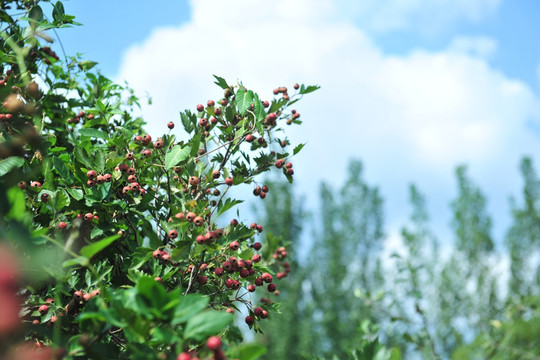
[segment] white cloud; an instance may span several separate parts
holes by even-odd
[[[221,96],[221,90],[213,85],[211,74],[223,76],[231,82],[240,79],[268,100],[274,87],[299,82],[320,84],[323,89],[307,96],[298,106],[305,124],[291,131],[296,142],[307,141],[308,145],[294,162],[300,187],[311,199],[316,198],[320,179],[339,184],[343,178],[348,158],[359,157],[364,159],[368,181],[380,185],[385,196],[389,222],[395,229],[407,216],[407,184],[414,181],[427,196],[437,225],[447,225],[449,221],[448,204],[454,193],[453,167],[465,161],[471,165],[471,173],[488,193],[491,209],[499,213],[506,211],[509,192],[516,191],[518,180],[517,163],[523,154],[538,154],[538,139],[527,128],[527,121],[536,121],[540,118],[538,96],[524,83],[511,79],[494,69],[482,58],[496,46],[490,39],[457,39],[444,51],[433,53],[419,50],[402,57],[385,55],[367,35],[349,22],[340,19],[330,1],[321,2],[321,7],[314,7],[311,2],[277,0],[270,3],[258,0],[239,1],[233,6],[221,0],[192,1],[193,13],[192,21],[176,28],[157,29],[143,42],[126,50],[119,78],[125,78],[141,95],[147,91],[153,96],[154,105],[142,109],[153,133],[162,133],[168,120],[177,120],[179,111]],[[472,16],[485,7],[493,6],[499,2],[477,1],[477,6],[457,1]]]
[[[348,18],[352,18],[368,30],[380,33],[395,30],[416,30],[428,35],[439,31],[461,19],[475,23],[493,14],[498,8],[502,0],[388,0],[384,1],[376,0],[350,1],[342,0],[337,2],[340,9],[339,13]]]
[[[482,58],[488,58],[492,56],[496,52],[497,48],[497,43],[493,39],[486,37],[462,37],[458,36],[453,39],[451,45],[450,43],[449,49],[458,53],[481,57]]]

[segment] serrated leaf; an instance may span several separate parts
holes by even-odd
[[[97,129],[89,128],[84,128],[79,130],[79,134],[83,136],[87,136],[91,137],[100,138],[106,140],[110,139],[109,138],[108,134],[103,131]]]
[[[104,153],[102,149],[98,149],[94,154],[94,169],[99,172],[103,172],[105,169],[105,158]]]
[[[306,87],[303,85],[302,85],[299,92],[301,94],[305,94],[310,93],[319,89],[320,89],[320,86],[316,85],[311,85]]]
[[[300,153],[301,149],[305,146],[305,142],[304,144],[300,144],[295,147],[293,151],[293,155],[296,155],[299,151]]]
[[[80,200],[83,198],[84,194],[82,190],[80,189],[66,188],[67,192],[75,199],[79,201]]]
[[[236,96],[236,103],[238,110],[240,114],[244,114],[249,107],[250,107],[253,102],[253,96],[254,94],[252,90],[246,91],[242,88],[241,88],[237,91]]]
[[[225,80],[225,79],[222,78],[216,75],[213,75],[216,80],[218,80],[214,82],[214,83],[219,86],[223,89],[225,89],[229,87],[229,86]]]
[[[70,185],[73,183],[74,179],[72,174],[65,164],[61,159],[57,157],[53,157],[53,164],[55,169],[60,176],[66,183]]]
[[[255,94],[254,99],[254,111],[257,121],[260,121],[264,119],[266,115],[266,113],[264,109],[264,106],[259,98],[257,94]]]
[[[219,207],[217,214],[218,217],[225,212],[229,210],[235,206],[243,202],[242,200],[233,200],[229,198],[227,198],[225,202],[222,206]]]
[[[105,238],[89,245],[83,247],[80,251],[81,255],[87,258],[90,258],[110,245],[116,240],[121,237],[119,236],[121,235],[116,234],[115,235]]]
[[[220,312],[212,310],[208,310],[198,314],[191,318],[187,323],[185,328],[184,337],[193,339],[197,341],[201,341],[212,335],[217,334],[233,321],[234,317],[232,314],[224,312]]]
[[[63,209],[64,207],[69,206],[70,202],[70,199],[68,194],[64,189],[60,189],[56,191],[56,209],[59,210]]]
[[[179,145],[175,145],[165,156],[165,165],[166,169],[170,169],[177,165],[179,163],[185,160],[189,157],[190,153],[190,149],[187,145],[183,147]]]
[[[76,159],[84,165],[89,169],[93,168],[92,164],[92,160],[91,159],[86,152],[86,150],[80,147],[76,147],[74,152]]]
[[[10,171],[15,168],[21,167],[24,163],[24,158],[20,157],[10,157],[0,161],[0,176],[4,175]]]

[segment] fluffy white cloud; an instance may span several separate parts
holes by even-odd
[[[453,167],[464,162],[471,164],[471,174],[488,192],[491,209],[499,214],[507,209],[509,191],[515,191],[518,183],[517,163],[521,155],[538,153],[538,138],[529,131],[528,124],[540,118],[538,97],[526,84],[509,78],[489,66],[483,57],[493,51],[496,46],[490,39],[457,39],[444,51],[434,53],[418,50],[402,57],[388,56],[359,28],[339,16],[341,10],[330,1],[321,1],[321,7],[316,7],[309,1],[277,1],[243,0],[232,4],[217,0],[192,1],[192,21],[175,28],[156,29],[146,40],[126,50],[119,78],[126,79],[141,94],[150,93],[155,103],[143,111],[153,133],[162,133],[168,121],[178,119],[178,111],[221,97],[221,90],[213,85],[211,74],[218,74],[231,82],[240,79],[248,87],[261,92],[264,98],[270,98],[273,87],[299,82],[316,83],[322,86],[321,90],[308,96],[298,105],[305,124],[293,130],[294,141],[309,143],[296,161],[297,179],[303,192],[316,198],[319,180],[339,183],[343,179],[348,158],[359,157],[364,160],[369,181],[380,185],[385,196],[390,224],[395,230],[407,215],[407,184],[414,181],[430,200],[430,208],[439,224],[447,225],[449,220],[448,203],[454,194]],[[479,1],[477,7],[461,1],[456,2],[473,15],[481,8],[497,5],[497,1]]]
[[[395,30],[415,30],[427,34],[440,31],[450,24],[462,19],[472,22],[477,22],[493,14],[500,5],[501,0],[388,0],[384,1],[376,0],[351,1],[341,0],[336,2],[340,8],[340,13],[349,18],[353,19],[371,31],[380,33]]]

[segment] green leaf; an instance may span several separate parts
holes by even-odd
[[[66,188],[67,192],[75,199],[79,201],[83,198],[84,194],[82,190],[80,189]]]
[[[97,62],[88,60],[83,60],[79,62],[78,65],[82,70],[87,71],[89,70],[98,64]]]
[[[76,147],[74,153],[77,160],[83,164],[89,169],[93,168],[91,159],[87,154],[86,150],[80,147]]]
[[[171,323],[175,325],[183,323],[187,321],[192,317],[200,312],[205,309],[209,302],[210,298],[202,295],[194,294],[189,294],[181,297],[180,302],[177,306],[174,315],[173,319]]]
[[[21,167],[24,163],[24,158],[20,157],[10,157],[0,161],[0,176],[4,175],[13,169]]]
[[[72,184],[74,179],[72,174],[65,164],[61,159],[57,157],[53,157],[53,164],[56,171],[64,181],[70,185]]]
[[[266,113],[263,105],[257,94],[255,94],[254,99],[254,111],[257,121],[260,121],[264,119],[266,115]]]
[[[218,218],[219,216],[235,206],[243,202],[242,200],[232,200],[231,198],[227,198],[225,202],[219,209],[217,213]]]
[[[34,22],[30,22],[31,26],[34,27],[36,26],[35,22],[39,22],[43,21],[43,12],[40,6],[36,5],[30,10],[29,15],[28,17],[33,20],[34,20]]]
[[[94,169],[99,172],[104,172],[105,168],[105,158],[104,153],[102,149],[98,149],[95,153],[94,162]]]
[[[253,97],[254,95],[253,91],[250,90],[246,92],[243,88],[241,88],[237,91],[236,96],[236,104],[238,108],[238,110],[240,114],[244,114],[249,107],[250,107],[253,102]]]
[[[239,356],[240,360],[255,360],[264,355],[267,351],[266,347],[262,345],[254,343],[250,343],[252,344],[246,344],[241,346],[239,352]]]
[[[105,238],[89,245],[83,247],[80,252],[82,256],[89,258],[90,258],[96,254],[110,245],[116,240],[121,237],[119,236],[121,235],[115,234],[115,235]]]
[[[165,156],[165,165],[166,169],[170,169],[177,165],[180,162],[186,160],[189,156],[190,152],[190,148],[186,146],[184,147],[183,147],[179,145],[175,145]]]
[[[103,229],[99,228],[100,227],[95,227],[92,231],[90,236],[93,240],[96,237],[103,235],[104,232]]]
[[[79,130],[80,135],[104,139],[104,140],[108,140],[109,138],[108,134],[103,131],[97,129],[89,128],[84,128]]]
[[[80,256],[66,261],[61,265],[64,267],[68,267],[76,265],[87,266],[89,263],[89,259],[83,256]]]
[[[11,187],[7,192],[7,197],[11,206],[9,212],[7,216],[13,219],[20,219],[24,216],[26,212],[26,208],[25,204],[26,204],[25,196],[23,191],[17,187]]]
[[[295,147],[293,151],[293,155],[296,155],[299,151],[300,153],[301,149],[307,144],[303,143],[305,144],[300,144]]]
[[[65,207],[70,205],[70,199],[68,194],[64,189],[60,189],[56,191],[56,209],[59,210],[63,209]]]
[[[54,6],[53,9],[52,15],[54,20],[58,22],[61,22],[65,13],[63,5],[60,1],[57,1]]]
[[[310,93],[319,89],[320,89],[320,86],[316,85],[311,85],[306,87],[303,85],[301,85],[301,87],[299,91],[300,94],[305,94]]]
[[[222,78],[216,75],[213,75],[216,80],[218,80],[214,82],[214,83],[224,89],[228,88],[229,86],[226,81]]]
[[[232,323],[234,316],[229,313],[212,310],[208,310],[198,314],[191,318],[187,323],[185,328],[184,337],[193,339],[197,341],[201,341],[212,335],[216,335],[228,325]]]

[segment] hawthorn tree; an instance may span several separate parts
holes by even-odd
[[[277,274],[286,272],[287,250],[278,241],[262,241],[263,227],[255,221],[243,222],[238,211],[235,219],[228,214],[243,200],[228,197],[229,189],[249,183],[262,200],[268,191],[256,181],[264,171],[279,171],[292,183],[294,170],[289,158],[299,152],[303,145],[292,148],[283,127],[300,123],[300,113],[290,107],[305,95],[319,87],[294,84],[293,89],[277,87],[268,101],[242,84],[230,84],[218,75],[214,77],[224,96],[180,113],[180,132],[173,119],[163,120],[164,135],[146,134],[143,119],[132,115],[139,102],[131,90],[114,83],[94,70],[95,63],[76,57],[61,57],[46,42],[52,40],[46,31],[78,25],[59,0],[52,7],[52,15],[45,14],[39,0],[14,0],[1,3],[2,35],[0,42],[0,240],[0,356],[28,359],[117,359],[167,359],[226,358],[255,359],[266,351],[260,344],[242,344],[242,331],[233,324],[233,313],[239,313],[252,331],[260,332],[266,319],[275,315],[276,303],[269,299],[278,289]]]

